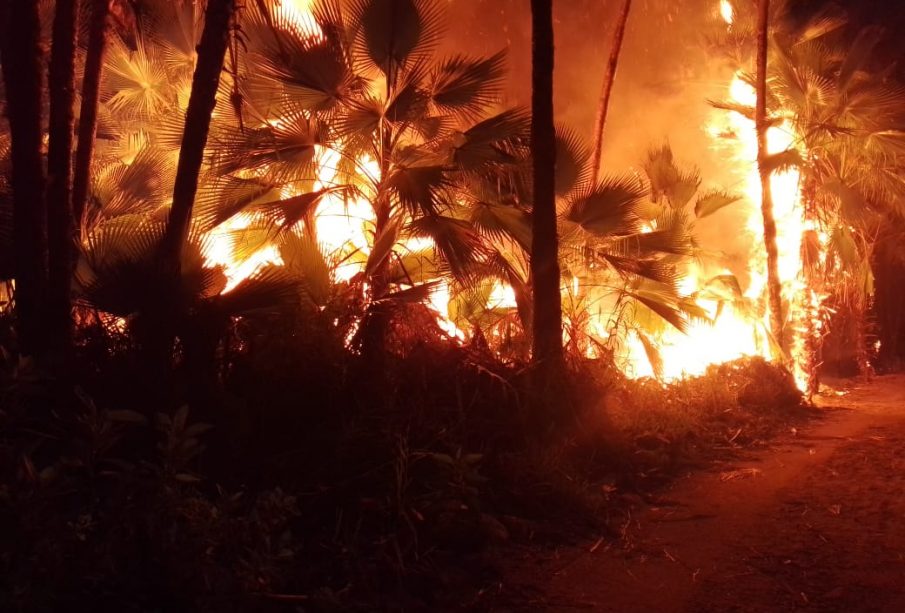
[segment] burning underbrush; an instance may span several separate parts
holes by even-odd
[[[704,375],[680,380],[664,386],[653,380],[626,380],[610,389],[606,397],[607,415],[628,446],[634,448],[633,457],[637,464],[637,475],[645,482],[657,483],[671,478],[682,469],[731,455],[742,449],[761,446],[785,428],[805,418],[809,412],[789,372],[756,357],[710,366]]]

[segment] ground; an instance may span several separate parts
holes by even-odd
[[[767,450],[681,478],[648,505],[638,500],[617,542],[603,538],[555,549],[526,548],[514,554],[486,608],[503,611],[713,611],[764,612],[796,610],[837,612],[868,611],[905,612],[905,376],[897,375],[851,385],[843,395],[827,395],[817,400],[823,414],[808,426],[792,430]]]

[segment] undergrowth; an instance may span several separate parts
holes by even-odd
[[[628,380],[603,362],[573,361],[558,392],[546,405],[532,400],[526,364],[501,362],[481,346],[462,347],[444,340],[413,313],[394,329],[377,378],[372,363],[346,349],[343,341],[282,319],[237,324],[218,352],[214,378],[201,378],[180,360],[166,382],[149,380],[127,337],[99,327],[84,327],[72,382],[52,381],[27,363],[8,356],[3,365],[3,395],[0,413],[0,605],[4,610],[217,611],[282,610],[430,609],[456,606],[467,591],[493,579],[488,553],[506,542],[554,542],[593,528],[607,530],[617,539],[620,495],[650,491],[692,464],[762,441],[801,413],[801,399],[787,374],[762,360],[750,359],[714,367],[704,376],[669,384]]]

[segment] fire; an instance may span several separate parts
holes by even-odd
[[[255,220],[253,215],[245,214],[239,214],[209,233],[206,238],[207,247],[205,251],[206,265],[213,267],[220,267],[227,279],[227,283],[223,291],[225,293],[233,289],[243,280],[251,276],[265,266],[269,264],[279,265],[283,263],[276,246],[272,244],[263,245],[246,258],[238,258],[237,251],[236,236],[253,224]]]
[[[280,0],[274,12],[288,22],[292,23],[299,28],[300,31],[307,34],[320,34],[320,28],[312,16],[310,8],[311,0]]]
[[[734,20],[734,8],[732,4],[729,0],[721,0],[719,8],[720,14],[723,19],[728,25],[732,25]]]
[[[710,321],[693,321],[685,335],[671,328],[654,337],[662,362],[661,378],[667,381],[690,375],[702,374],[709,365],[749,356],[775,357],[776,352],[768,337],[769,313],[765,305],[760,321],[728,304],[718,310],[718,301],[699,298],[694,302],[708,314]],[[754,121],[739,113],[715,110],[714,124],[711,128],[715,146],[726,147],[745,197],[738,205],[744,210],[746,232],[753,246],[747,265],[750,280],[743,297],[754,304],[766,304],[766,255],[763,245],[763,222],[760,210],[761,188],[757,161],[757,141]],[[800,322],[814,316],[813,305],[816,299],[803,290],[800,248],[802,234],[806,229],[800,199],[800,173],[794,168],[771,175],[771,188],[778,235],[779,269],[784,301],[790,310],[786,317],[793,322]],[[635,333],[629,336],[622,366],[630,376],[651,376],[655,374],[642,339]],[[798,146],[799,139],[790,121],[786,120],[770,128],[767,134],[769,154],[776,154]],[[756,92],[740,73],[735,73],[727,88],[729,101],[752,108],[756,102]],[[693,295],[713,276],[696,263],[690,266],[680,284],[685,295]],[[806,375],[802,370],[803,331],[796,325],[791,343],[793,372],[800,388],[805,389]],[[734,12],[731,2],[721,0],[719,13],[728,25],[733,24]]]
[[[745,196],[735,206],[743,210],[745,242],[752,246],[746,264],[747,284],[738,295],[721,294],[708,286],[712,279],[733,274],[728,268],[715,262],[689,261],[681,272],[680,293],[695,304],[704,316],[691,321],[685,333],[668,326],[643,338],[638,331],[620,331],[613,324],[617,304],[591,301],[593,286],[584,284],[584,278],[577,275],[563,281],[563,292],[584,310],[581,321],[588,335],[605,342],[614,334],[620,335],[615,357],[618,365],[631,377],[657,376],[666,381],[703,373],[711,365],[749,356],[775,357],[776,351],[769,340],[769,314],[766,309],[766,257],[763,245],[763,226],[760,208],[761,192],[757,161],[757,142],[754,122],[740,113],[715,110],[710,128],[714,146],[727,155],[732,181]],[[813,316],[817,297],[804,290],[799,243],[806,228],[800,201],[800,173],[795,169],[774,173],[771,180],[778,234],[779,268],[784,298],[795,333],[791,343],[793,364],[800,364],[803,342],[802,322]],[[338,191],[325,196],[315,211],[315,233],[322,250],[337,263],[333,276],[338,281],[349,281],[363,271],[373,241],[375,212],[367,198]],[[236,257],[232,237],[255,220],[246,214],[223,225],[209,236],[213,245],[208,258],[210,264],[223,266],[228,279],[227,291],[265,265],[282,263],[274,245],[265,245],[240,262]],[[425,304],[436,313],[438,323],[453,339],[466,337],[447,316],[452,291],[447,281],[441,279]],[[342,152],[320,147],[316,152],[318,174],[314,189],[328,188],[347,182],[336,174]],[[304,32],[316,35],[319,31],[310,13],[308,0],[285,0],[278,10]],[[788,119],[768,129],[769,153],[779,153],[798,146],[800,140]],[[740,106],[754,107],[757,93],[740,71],[726,84],[726,97]],[[515,309],[515,291],[508,284],[496,282],[487,300],[487,309]],[[380,180],[379,162],[364,155],[356,164],[360,178],[374,184]],[[429,239],[402,239],[396,247],[401,252],[420,252],[434,248]],[[718,13],[729,27],[734,23],[735,11],[731,0],[720,0]],[[296,195],[289,186],[282,191],[284,199]],[[649,356],[651,342],[655,345],[660,359]],[[796,378],[803,384],[802,368],[796,367]],[[588,351],[591,356],[598,350],[592,346]]]

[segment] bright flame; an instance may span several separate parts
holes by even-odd
[[[310,8],[311,0],[282,0],[274,10],[275,14],[298,27],[301,32],[310,35],[319,35],[321,31],[311,12]]]
[[[685,334],[670,327],[654,337],[662,364],[661,378],[667,381],[691,375],[703,374],[708,366],[748,356],[760,356],[770,359],[774,353],[768,336],[769,314],[764,307],[759,322],[745,305],[766,304],[766,257],[763,245],[763,222],[760,209],[761,187],[757,162],[757,140],[754,122],[739,113],[716,111],[715,124],[711,130],[721,147],[726,147],[741,182],[744,199],[737,205],[744,211],[745,229],[754,245],[747,264],[750,279],[747,288],[743,288],[743,302],[727,302],[720,308],[718,299],[697,298],[694,303],[706,313],[709,321],[693,320]],[[779,258],[778,267],[785,301],[793,306],[793,321],[801,310],[796,298],[803,286],[801,280],[800,239],[805,228],[800,200],[800,177],[797,169],[772,174],[771,181]],[[631,376],[655,376],[644,342],[636,332],[628,336],[621,356],[617,356],[624,370]],[[679,283],[683,295],[695,295],[714,274],[730,274],[729,270],[709,271],[693,261]],[[774,154],[796,146],[797,138],[790,123],[786,121],[769,129],[767,136],[769,153]],[[728,86],[728,97],[735,104],[752,107],[756,102],[756,91],[736,72]],[[732,5],[724,0],[719,7],[726,23],[732,23]],[[801,388],[804,378],[800,368],[796,368],[795,375]],[[795,347],[801,343],[795,342],[793,346],[793,362],[798,363]]]
[[[734,9],[732,3],[728,0],[720,0],[720,14],[723,20],[729,25],[733,24],[734,18]]]
[[[240,214],[223,223],[208,234],[206,238],[209,245],[205,253],[207,265],[213,267],[220,266],[227,279],[227,283],[223,291],[225,293],[233,289],[243,280],[251,276],[268,264],[282,265],[282,259],[276,246],[272,244],[263,245],[246,258],[240,258],[237,252],[240,245],[236,244],[238,236],[254,222],[254,216],[247,214]]]
[[[766,267],[760,206],[761,189],[757,163],[757,142],[754,122],[737,112],[714,111],[713,144],[725,150],[745,198],[736,205],[744,213],[744,230],[753,246],[747,262],[748,283],[740,292],[719,292],[707,286],[713,277],[732,275],[728,269],[695,260],[686,264],[679,282],[680,292],[700,310],[701,317],[691,321],[685,334],[669,326],[648,340],[632,330],[625,335],[616,356],[617,363],[629,376],[659,376],[665,381],[704,373],[708,366],[748,356],[772,357],[774,352],[769,339],[769,313],[765,312]],[[367,198],[336,193],[326,194],[315,211],[315,232],[319,244],[338,265],[334,274],[337,281],[348,281],[363,271],[374,238],[375,210]],[[813,316],[819,297],[803,290],[800,250],[801,235],[806,229],[800,204],[799,172],[792,170],[772,174],[771,183],[778,234],[779,268],[785,302],[791,306],[790,320],[796,323]],[[281,263],[278,250],[272,245],[265,245],[240,262],[233,241],[237,233],[254,222],[253,216],[242,215],[216,229],[209,237],[213,246],[208,257],[209,263],[223,266],[228,279],[227,292],[264,265]],[[590,295],[595,289],[575,276],[564,282],[563,291],[584,308],[587,317],[581,320],[588,334],[605,342],[617,331],[612,314],[618,305],[595,305],[592,313]],[[449,284],[442,280],[425,304],[436,313],[438,324],[452,337],[464,340],[465,336],[448,317],[451,290]],[[328,188],[346,181],[336,176],[341,157],[339,150],[318,147],[315,154],[319,175],[313,189]],[[285,0],[278,10],[305,32],[316,35],[320,32],[310,13],[308,0]],[[769,128],[767,136],[769,153],[778,153],[798,145],[798,139],[789,120]],[[751,107],[756,103],[755,89],[737,72],[727,85],[727,96],[736,104]],[[517,305],[514,289],[506,283],[496,282],[486,303],[487,309],[514,309]],[[366,156],[356,161],[358,177],[374,183],[380,179],[379,162]],[[429,239],[402,239],[397,248],[402,252],[416,253],[434,248]],[[719,14],[728,26],[734,23],[734,8],[730,0],[720,0]],[[792,341],[793,363],[801,363],[802,332]],[[660,360],[652,360],[648,353],[651,340],[656,345]],[[296,195],[292,185],[281,190],[283,199]],[[655,374],[652,363],[662,362],[661,372]],[[588,355],[596,355],[597,347],[587,347]],[[803,375],[800,368],[795,373],[800,383]]]

